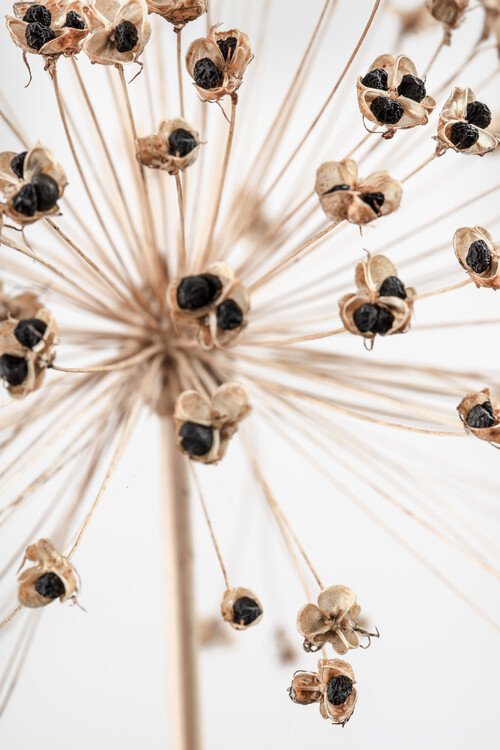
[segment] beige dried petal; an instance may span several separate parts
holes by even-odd
[[[213,424],[232,425],[240,421],[250,413],[249,398],[248,389],[240,383],[232,382],[228,382],[218,388],[213,397],[211,405],[211,419]]]
[[[174,419],[184,422],[189,421],[208,426],[211,426],[211,410],[210,403],[205,399],[196,391],[192,390],[181,393],[177,400],[174,415]]]
[[[356,593],[351,589],[341,585],[335,585],[323,590],[318,597],[318,605],[321,611],[327,616],[334,617],[337,621],[345,616],[356,602]]]
[[[253,590],[242,587],[232,587],[227,589],[224,593],[221,604],[221,612],[223,619],[231,625],[235,630],[245,630],[256,625],[262,620],[263,614],[263,608],[259,599]],[[254,601],[260,610],[260,614],[251,623],[245,624],[235,618],[234,606],[238,599],[244,598],[248,598]]]
[[[297,631],[309,641],[315,643],[314,639],[318,636],[326,635],[330,629],[330,623],[326,621],[325,615],[318,607],[311,603],[308,603],[299,610],[297,617]],[[324,642],[326,638],[320,638],[319,641]]]
[[[453,242],[455,254],[460,264],[468,274],[478,288],[481,287],[496,289],[500,289],[500,244],[493,241],[491,234],[483,227],[476,226],[473,228],[467,227],[459,228],[454,235]],[[477,241],[483,241],[486,245],[490,253],[491,261],[489,267],[483,272],[479,274],[472,270],[467,264],[466,260],[471,244]]]

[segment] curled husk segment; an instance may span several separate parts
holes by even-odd
[[[89,26],[84,11],[87,3],[82,0],[36,0],[36,2],[15,2],[13,8],[15,17],[6,16],[6,26],[15,44],[22,49],[23,53],[38,54],[48,59],[57,59],[60,55],[71,56],[79,52],[83,41],[89,32]],[[43,5],[51,14],[51,22],[50,27],[54,33],[54,38],[47,42],[38,50],[29,45],[26,38],[26,30],[29,24],[22,20],[27,12],[32,5]],[[73,28],[65,26],[67,15],[71,12],[76,13],[84,25],[83,29]]]
[[[182,29],[186,23],[195,20],[207,11],[208,4],[208,0],[146,0],[149,12],[157,14],[163,17],[177,29]]]
[[[148,7],[145,0],[96,0],[90,5],[86,6],[86,14],[91,31],[82,44],[82,48],[93,63],[105,65],[121,65],[136,62],[142,53],[151,35],[151,28],[148,16]],[[131,49],[124,51],[119,51],[117,47],[117,34],[116,30],[124,21],[135,27],[137,35],[137,41]]]
[[[371,340],[378,334],[369,330],[361,332],[355,323],[354,316],[357,310],[364,304],[375,305],[389,311],[394,318],[391,327],[383,333],[377,332],[381,335],[391,335],[397,333],[404,333],[410,325],[416,291],[410,287],[405,287],[406,298],[381,295],[379,291],[385,280],[391,277],[397,277],[397,269],[388,258],[382,255],[374,255],[356,265],[355,273],[355,281],[358,288],[356,292],[344,295],[339,301],[339,309],[341,318],[346,329],[352,333]]]
[[[359,638],[356,631],[357,619],[362,609],[356,601],[356,593],[351,589],[341,585],[336,585],[323,590],[318,597],[318,606],[311,603],[304,605],[299,611],[297,617],[297,629],[304,638],[304,647],[306,651],[318,650],[329,642],[338,654],[343,655],[349,650],[359,647]]]
[[[177,438],[177,445],[180,451],[190,458],[206,464],[215,464],[223,458],[227,450],[230,440],[237,431],[239,423],[251,413],[247,388],[242,384],[235,382],[228,382],[217,388],[210,401],[200,395],[197,391],[191,390],[182,392],[176,402],[174,416]],[[182,427],[187,423],[211,429],[211,443],[207,452],[200,455],[188,450],[182,432]]]
[[[465,12],[469,4],[469,0],[426,0],[426,7],[435,19],[443,24],[448,30],[457,28],[464,18]]]
[[[385,171],[376,172],[364,179],[358,178],[358,166],[354,160],[347,158],[339,162],[325,162],[317,169],[315,188],[322,208],[325,214],[331,221],[338,222],[345,220],[363,226],[379,217],[391,213],[399,207],[402,195],[402,185]],[[361,197],[370,195],[381,193],[383,197],[383,203],[367,202]]]
[[[477,287],[486,287],[494,289],[500,289],[500,243],[494,242],[490,233],[485,228],[478,226],[472,227],[463,227],[458,229],[454,234],[453,243],[455,254],[460,264],[474,282]],[[476,242],[481,242],[485,244],[490,255],[490,261],[489,265],[483,272],[479,273],[473,270],[467,263],[467,257],[472,244]]]
[[[467,148],[458,148],[451,140],[451,131],[454,125],[460,122],[467,123],[467,105],[477,101],[474,92],[469,88],[453,87],[452,91],[440,113],[438,123],[437,141],[442,148],[451,148],[459,153],[483,156],[497,148],[500,140],[494,133],[475,125],[478,132],[478,137],[475,143]]]
[[[258,597],[253,590],[243,587],[230,587],[224,592],[221,604],[221,613],[224,621],[229,623],[235,630],[244,630],[256,625],[262,620],[263,614],[263,607]],[[235,604],[241,599],[246,600],[251,600],[260,611],[258,615],[247,624],[243,623],[235,612]]]
[[[320,659],[318,663],[318,672],[299,671],[294,674],[289,692],[290,698],[296,703],[303,705],[308,705],[312,703],[319,703],[320,713],[324,719],[329,719],[335,724],[343,725],[352,717],[357,699],[357,692],[354,686],[356,682],[352,667],[345,661],[338,659]],[[348,696],[336,705],[329,698],[329,683],[339,679],[350,687],[344,692]],[[334,697],[330,690],[330,698]]]
[[[244,73],[248,65],[252,60],[254,56],[251,50],[249,37],[237,29],[221,32],[216,29],[222,24],[217,24],[211,27],[207,37],[198,39],[192,42],[186,53],[186,65],[189,75],[193,78],[195,87],[201,100],[211,102],[218,101],[227,95],[235,98],[237,91],[241,85]],[[214,88],[203,88],[196,83],[195,72],[196,63],[206,58],[211,61],[220,73],[220,80]],[[218,43],[223,43],[230,39],[236,39],[235,47],[224,58]]]
[[[477,393],[470,394],[464,397],[457,408],[460,417],[467,432],[482,440],[486,441],[495,446],[500,447],[500,402],[493,400],[489,388],[486,388]],[[470,414],[472,410],[482,407],[484,410],[484,405],[487,405],[488,414],[491,414],[491,426],[485,427],[473,427],[470,422]]]
[[[66,175],[62,166],[58,163],[50,150],[38,142],[34,147],[27,152],[24,162],[22,178],[18,177],[11,167],[12,159],[18,155],[14,152],[0,152],[0,191],[6,200],[1,207],[1,212],[17,223],[23,226],[36,222],[41,218],[55,214],[60,211],[58,203],[49,209],[40,211],[36,210],[32,216],[28,216],[16,210],[14,206],[14,198],[25,185],[29,185],[37,175],[46,175],[56,181],[59,192],[58,200],[62,197],[67,183]]]
[[[419,125],[425,125],[428,121],[429,115],[436,106],[436,101],[431,97],[427,95],[419,101],[400,95],[398,89],[404,76],[407,75],[419,78],[416,67],[410,58],[403,55],[397,56],[390,54],[383,54],[375,59],[368,72],[379,69],[387,73],[387,89],[372,88],[363,84],[363,75],[357,79],[357,89],[358,105],[363,116],[377,125],[385,125],[392,134],[394,130],[412,128]],[[398,102],[402,108],[401,118],[395,123],[390,125],[378,120],[371,108],[373,101],[380,97]]]
[[[177,117],[160,123],[158,132],[138,139],[137,144],[137,159],[144,166],[154,169],[160,169],[166,171],[170,174],[175,174],[179,171],[183,171],[193,164],[198,158],[201,144],[199,132],[183,117]],[[184,156],[180,156],[173,152],[169,140],[172,133],[180,129],[184,130],[191,134],[196,142],[195,147]]]
[[[35,608],[45,606],[58,597],[62,603],[71,598],[75,599],[78,588],[77,579],[74,569],[69,561],[59,553],[53,543],[48,539],[41,539],[25,549],[25,556],[21,568],[27,560],[36,564],[22,572],[18,578],[18,600],[24,607]],[[40,593],[35,586],[36,582],[43,576],[48,575],[56,576],[61,583],[60,587],[61,595],[46,597]]]

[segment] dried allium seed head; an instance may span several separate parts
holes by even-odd
[[[344,220],[360,225],[366,224],[381,216],[389,214],[399,207],[402,195],[402,185],[396,180],[391,178],[386,171],[375,172],[364,180],[358,179],[358,168],[356,162],[351,159],[345,159],[340,162],[325,162],[317,169],[315,188],[322,208],[327,217],[332,221],[337,222]]]
[[[73,567],[65,557],[59,554],[52,542],[47,539],[41,539],[26,548],[25,557],[21,566],[28,560],[35,563],[35,566],[27,569],[18,576],[19,589],[18,594],[19,601],[24,607],[37,608],[46,605],[58,597],[62,603],[70,598],[75,598],[77,593],[77,580]]]
[[[85,7],[86,14],[90,27],[90,32],[82,44],[82,48],[86,53],[92,62],[104,65],[121,65],[136,62],[142,53],[151,35],[151,27],[148,18],[148,9],[145,0],[130,0],[118,2],[118,0],[94,0],[93,4]]]
[[[89,26],[86,20],[84,9],[88,4],[82,0],[37,0],[37,2],[16,2],[13,6],[15,17],[7,16],[7,28],[15,44],[21,48],[24,53],[40,54],[46,57],[49,65],[53,64],[60,55],[69,56],[77,54],[80,50],[81,44],[89,32]]]
[[[488,107],[483,103],[477,102],[473,91],[468,88],[464,89],[454,87],[439,116],[437,138],[438,142],[442,148],[451,148],[457,152],[482,156],[496,148],[500,140],[494,133],[484,129],[484,124],[491,122],[491,114]]]
[[[455,254],[460,264],[474,282],[477,287],[486,287],[494,289],[500,289],[500,243],[494,242],[490,233],[484,227],[477,226],[460,228],[454,233],[453,243]]]
[[[329,642],[337,653],[342,655],[359,646],[359,638],[357,634],[357,622],[361,609],[356,600],[355,592],[351,589],[337,584],[324,590],[318,595],[318,606],[308,603],[300,609],[297,616],[297,629],[304,638],[304,650],[309,651],[317,651]]]
[[[161,122],[157,133],[138,139],[137,146],[137,160],[146,167],[165,170],[170,174],[175,174],[179,171],[183,171],[194,163],[198,159],[201,143],[199,134],[191,124],[183,118],[180,117]]]
[[[223,619],[231,625],[235,630],[245,630],[259,623],[263,616],[263,607],[255,592],[249,589],[241,587],[231,587],[224,592],[223,598],[221,604],[221,611]]]
[[[500,447],[500,402],[492,399],[489,388],[484,388],[481,392],[467,395],[460,403],[458,407],[459,415],[467,431],[471,433],[478,438]]]
[[[187,22],[195,20],[207,11],[208,4],[208,0],[146,0],[150,12],[160,15],[179,29],[183,28]]]
[[[317,673],[304,671],[297,671],[293,676],[291,685],[288,690],[291,700],[300,705],[309,705],[313,703],[321,701],[323,697],[321,682]]]
[[[426,7],[435,19],[442,23],[450,29],[457,28],[464,18],[465,12],[469,4],[469,0],[426,0]]]

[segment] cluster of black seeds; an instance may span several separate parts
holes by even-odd
[[[243,322],[243,314],[240,308],[235,301],[231,299],[227,299],[217,307],[217,326],[222,330],[236,330]]]
[[[21,385],[27,377],[28,370],[26,361],[23,358],[6,354],[0,357],[0,378],[4,378],[9,385],[14,387]]]
[[[460,150],[468,149],[476,143],[479,137],[479,132],[478,128],[486,128],[490,125],[492,117],[489,107],[480,101],[468,102],[465,121],[460,121],[453,124],[450,131],[450,140]]]
[[[353,692],[353,683],[351,679],[345,675],[338,675],[329,679],[327,685],[327,697],[329,702],[335,706],[342,705]]]
[[[370,71],[365,75],[361,82],[365,87],[382,90],[388,90],[388,76],[387,72],[383,69],[376,68]]]
[[[20,321],[14,330],[14,335],[22,346],[32,349],[42,340],[47,328],[47,324],[41,320],[34,318],[29,319],[24,319]]]
[[[483,240],[477,240],[470,245],[466,258],[466,263],[469,268],[479,275],[484,272],[490,267],[491,261],[491,254],[486,244]]]
[[[139,38],[138,32],[136,27],[131,21],[123,20],[114,30],[114,37],[116,49],[120,53],[130,52],[137,45]]]
[[[48,175],[44,174],[38,174],[34,176],[29,184],[23,186],[17,194],[13,196],[12,201],[13,208],[19,213],[25,216],[32,217],[37,212],[45,212],[51,210],[56,204],[59,197],[59,188],[56,181]]]
[[[251,598],[244,595],[236,600],[233,606],[233,623],[246,627],[253,623],[256,619],[262,615],[262,611],[257,602]]]
[[[377,120],[382,124],[393,125],[398,123],[402,118],[404,114],[404,109],[401,103],[395,100],[380,96],[374,99],[370,105],[370,109]]]
[[[345,184],[341,184],[334,186],[323,193],[323,195],[327,195],[333,193],[337,191],[346,191],[351,189],[350,185]]]
[[[174,156],[179,157],[184,157],[194,149],[198,144],[192,133],[187,130],[182,128],[178,128],[171,133],[169,137],[169,153]]]
[[[49,572],[44,574],[34,582],[34,587],[38,594],[48,599],[53,600],[62,596],[65,594],[65,585],[59,576],[52,572]]]
[[[487,401],[473,407],[469,412],[466,419],[466,424],[470,427],[477,429],[482,429],[492,427],[495,423],[495,419],[491,402]]]
[[[373,192],[364,193],[360,195],[361,200],[371,207],[373,211],[377,214],[379,214],[381,208],[385,201],[385,197],[383,193],[379,191]]]
[[[377,304],[365,303],[356,309],[353,315],[354,324],[361,333],[365,333],[370,332],[376,334],[386,334],[392,327],[394,320],[394,316],[388,309]]]
[[[217,45],[223,57],[226,61],[230,59],[233,55],[237,44],[237,40],[236,37],[230,37],[218,41]]]
[[[198,60],[194,66],[193,73],[193,77],[196,84],[201,88],[207,90],[216,88],[221,84],[222,78],[222,73],[212,60],[207,57]]]
[[[190,422],[185,422],[180,429],[179,434],[182,439],[181,442],[182,448],[188,453],[193,456],[199,457],[207,454],[212,447],[213,441],[213,433],[211,427]]]
[[[407,295],[404,284],[398,277],[394,276],[389,276],[384,280],[379,289],[379,295],[382,297],[397,297],[402,299],[406,299]]]
[[[420,79],[410,74],[405,74],[402,78],[397,90],[399,95],[420,103],[426,95],[426,90],[424,82]]]
[[[28,24],[25,31],[26,44],[30,47],[38,52],[45,44],[55,39],[55,33],[50,27],[52,19],[50,11],[42,5],[36,4],[29,7],[22,20]]]
[[[222,286],[220,279],[216,276],[211,274],[200,274],[184,277],[179,284],[177,290],[177,303],[181,309],[194,310],[200,309],[213,302],[220,293]]]

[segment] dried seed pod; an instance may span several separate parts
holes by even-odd
[[[482,156],[498,147],[500,139],[493,133],[485,129],[491,124],[491,113],[488,107],[484,103],[476,101],[474,93],[470,88],[462,89],[458,87],[454,87],[439,116],[437,140],[442,148],[451,148],[457,152]]]
[[[457,28],[464,19],[465,12],[469,4],[469,0],[426,0],[426,7],[435,19],[445,25],[448,30]]]
[[[388,129],[384,137],[392,137],[396,129],[406,129],[426,124],[430,113],[436,105],[435,100],[426,94],[425,83],[419,78],[415,65],[408,57],[401,55],[397,57],[388,53],[376,58],[366,75],[358,78],[357,85],[358,105],[363,116],[379,125],[386,125]]]
[[[245,630],[259,623],[263,616],[263,608],[257,596],[252,590],[241,587],[231,587],[224,592],[223,598],[221,604],[221,611],[223,619],[231,625],[235,630]]]
[[[137,144],[137,158],[140,163],[149,168],[165,170],[170,174],[176,174],[179,170],[183,171],[194,163],[198,159],[201,143],[199,134],[189,122],[183,118],[179,117],[170,120],[161,122],[157,133],[138,139]]]
[[[389,259],[381,255],[374,255],[358,264],[355,271],[355,279],[358,291],[344,296],[339,300],[340,315],[344,325],[350,332],[373,340],[376,334],[388,335],[405,332],[409,327],[416,293],[414,289],[405,287],[397,276],[396,268]]]
[[[484,388],[481,392],[467,395],[462,400],[457,408],[461,419],[467,431],[480,439],[488,442],[493,445],[500,447],[500,403],[492,399],[489,388]]]
[[[58,597],[62,603],[70,598],[75,599],[78,589],[77,580],[74,569],[69,561],[59,553],[51,541],[47,539],[41,539],[26,548],[25,555],[21,568],[26,560],[36,563],[35,566],[27,569],[18,577],[19,588],[18,593],[19,602],[25,607],[36,608],[47,605]]]
[[[323,696],[320,679],[317,673],[305,671],[296,671],[293,676],[291,685],[288,691],[290,697],[293,702],[302,705],[309,705],[313,703],[321,701]]]
[[[198,326],[198,337],[201,345],[206,348],[219,348],[233,344],[247,324],[246,317],[250,309],[250,293],[236,278],[231,268],[223,263],[217,262],[209,265],[202,274],[192,275],[172,280],[168,290],[168,300],[174,319],[184,323]]]
[[[67,183],[66,175],[63,169],[56,161],[52,153],[38,142],[30,151],[19,154],[12,152],[4,152],[0,154],[0,190],[6,199],[1,212],[22,226],[30,224],[46,216],[53,215],[60,210],[57,202],[62,196]]]
[[[36,313],[40,310],[41,305],[36,294],[27,292],[17,296],[11,297],[4,292],[2,284],[0,280],[0,322],[11,318],[19,320],[36,317]]]
[[[475,226],[474,228],[466,227],[460,228],[455,232],[453,240],[454,251],[459,262],[474,282],[477,287],[486,287],[494,289],[500,289],[500,244],[493,241],[491,234],[483,227]]]
[[[346,158],[340,162],[325,162],[317,169],[315,188],[322,208],[327,217],[332,221],[337,222],[344,220],[360,225],[366,224],[381,216],[389,214],[399,207],[402,195],[402,185],[396,180],[391,178],[386,171],[377,172],[362,180],[358,179],[358,167],[354,160]]]
[[[22,49],[24,53],[39,54],[46,58],[46,67],[52,66],[60,55],[71,56],[78,53],[82,42],[89,32],[89,25],[84,12],[84,7],[88,4],[82,0],[37,0],[37,2],[15,2],[13,8],[15,17],[7,16],[6,21],[7,28],[15,44]]]
[[[208,4],[208,0],[146,0],[150,12],[158,14],[174,25],[176,29],[181,29],[189,22],[195,20],[207,11]]]
[[[423,2],[419,2],[417,5],[409,9],[390,6],[390,10],[397,15],[400,20],[400,39],[408,34],[419,33],[426,30],[436,23],[435,19],[430,15]]]
[[[296,672],[293,677],[292,684],[289,690],[290,698],[296,703],[307,705],[315,702],[319,703],[320,711],[323,718],[328,718],[335,724],[343,725],[352,717],[357,699],[357,692],[354,687],[355,679],[352,667],[345,661],[338,659],[320,659],[318,663],[318,673],[308,672]]]
[[[250,414],[251,408],[248,402],[248,392],[245,386],[235,382],[228,382],[219,387],[213,395],[210,402],[195,391],[186,391],[180,394],[176,402],[174,416],[177,434],[177,444],[179,449],[190,458],[206,464],[216,463],[222,459],[227,450],[230,440],[236,432],[239,423]]]
[[[90,27],[90,32],[82,44],[82,48],[86,53],[92,62],[104,65],[120,65],[137,62],[151,36],[151,27],[148,18],[148,7],[145,0],[94,0],[93,4],[86,6],[85,11]]]
[[[195,87],[202,101],[218,101],[228,94],[234,98],[242,82],[243,75],[248,65],[254,57],[251,51],[250,41],[247,35],[235,28],[222,33],[215,30],[222,24],[212,26],[207,37],[195,40],[188,49],[186,55],[186,64],[189,75],[193,78]]]

